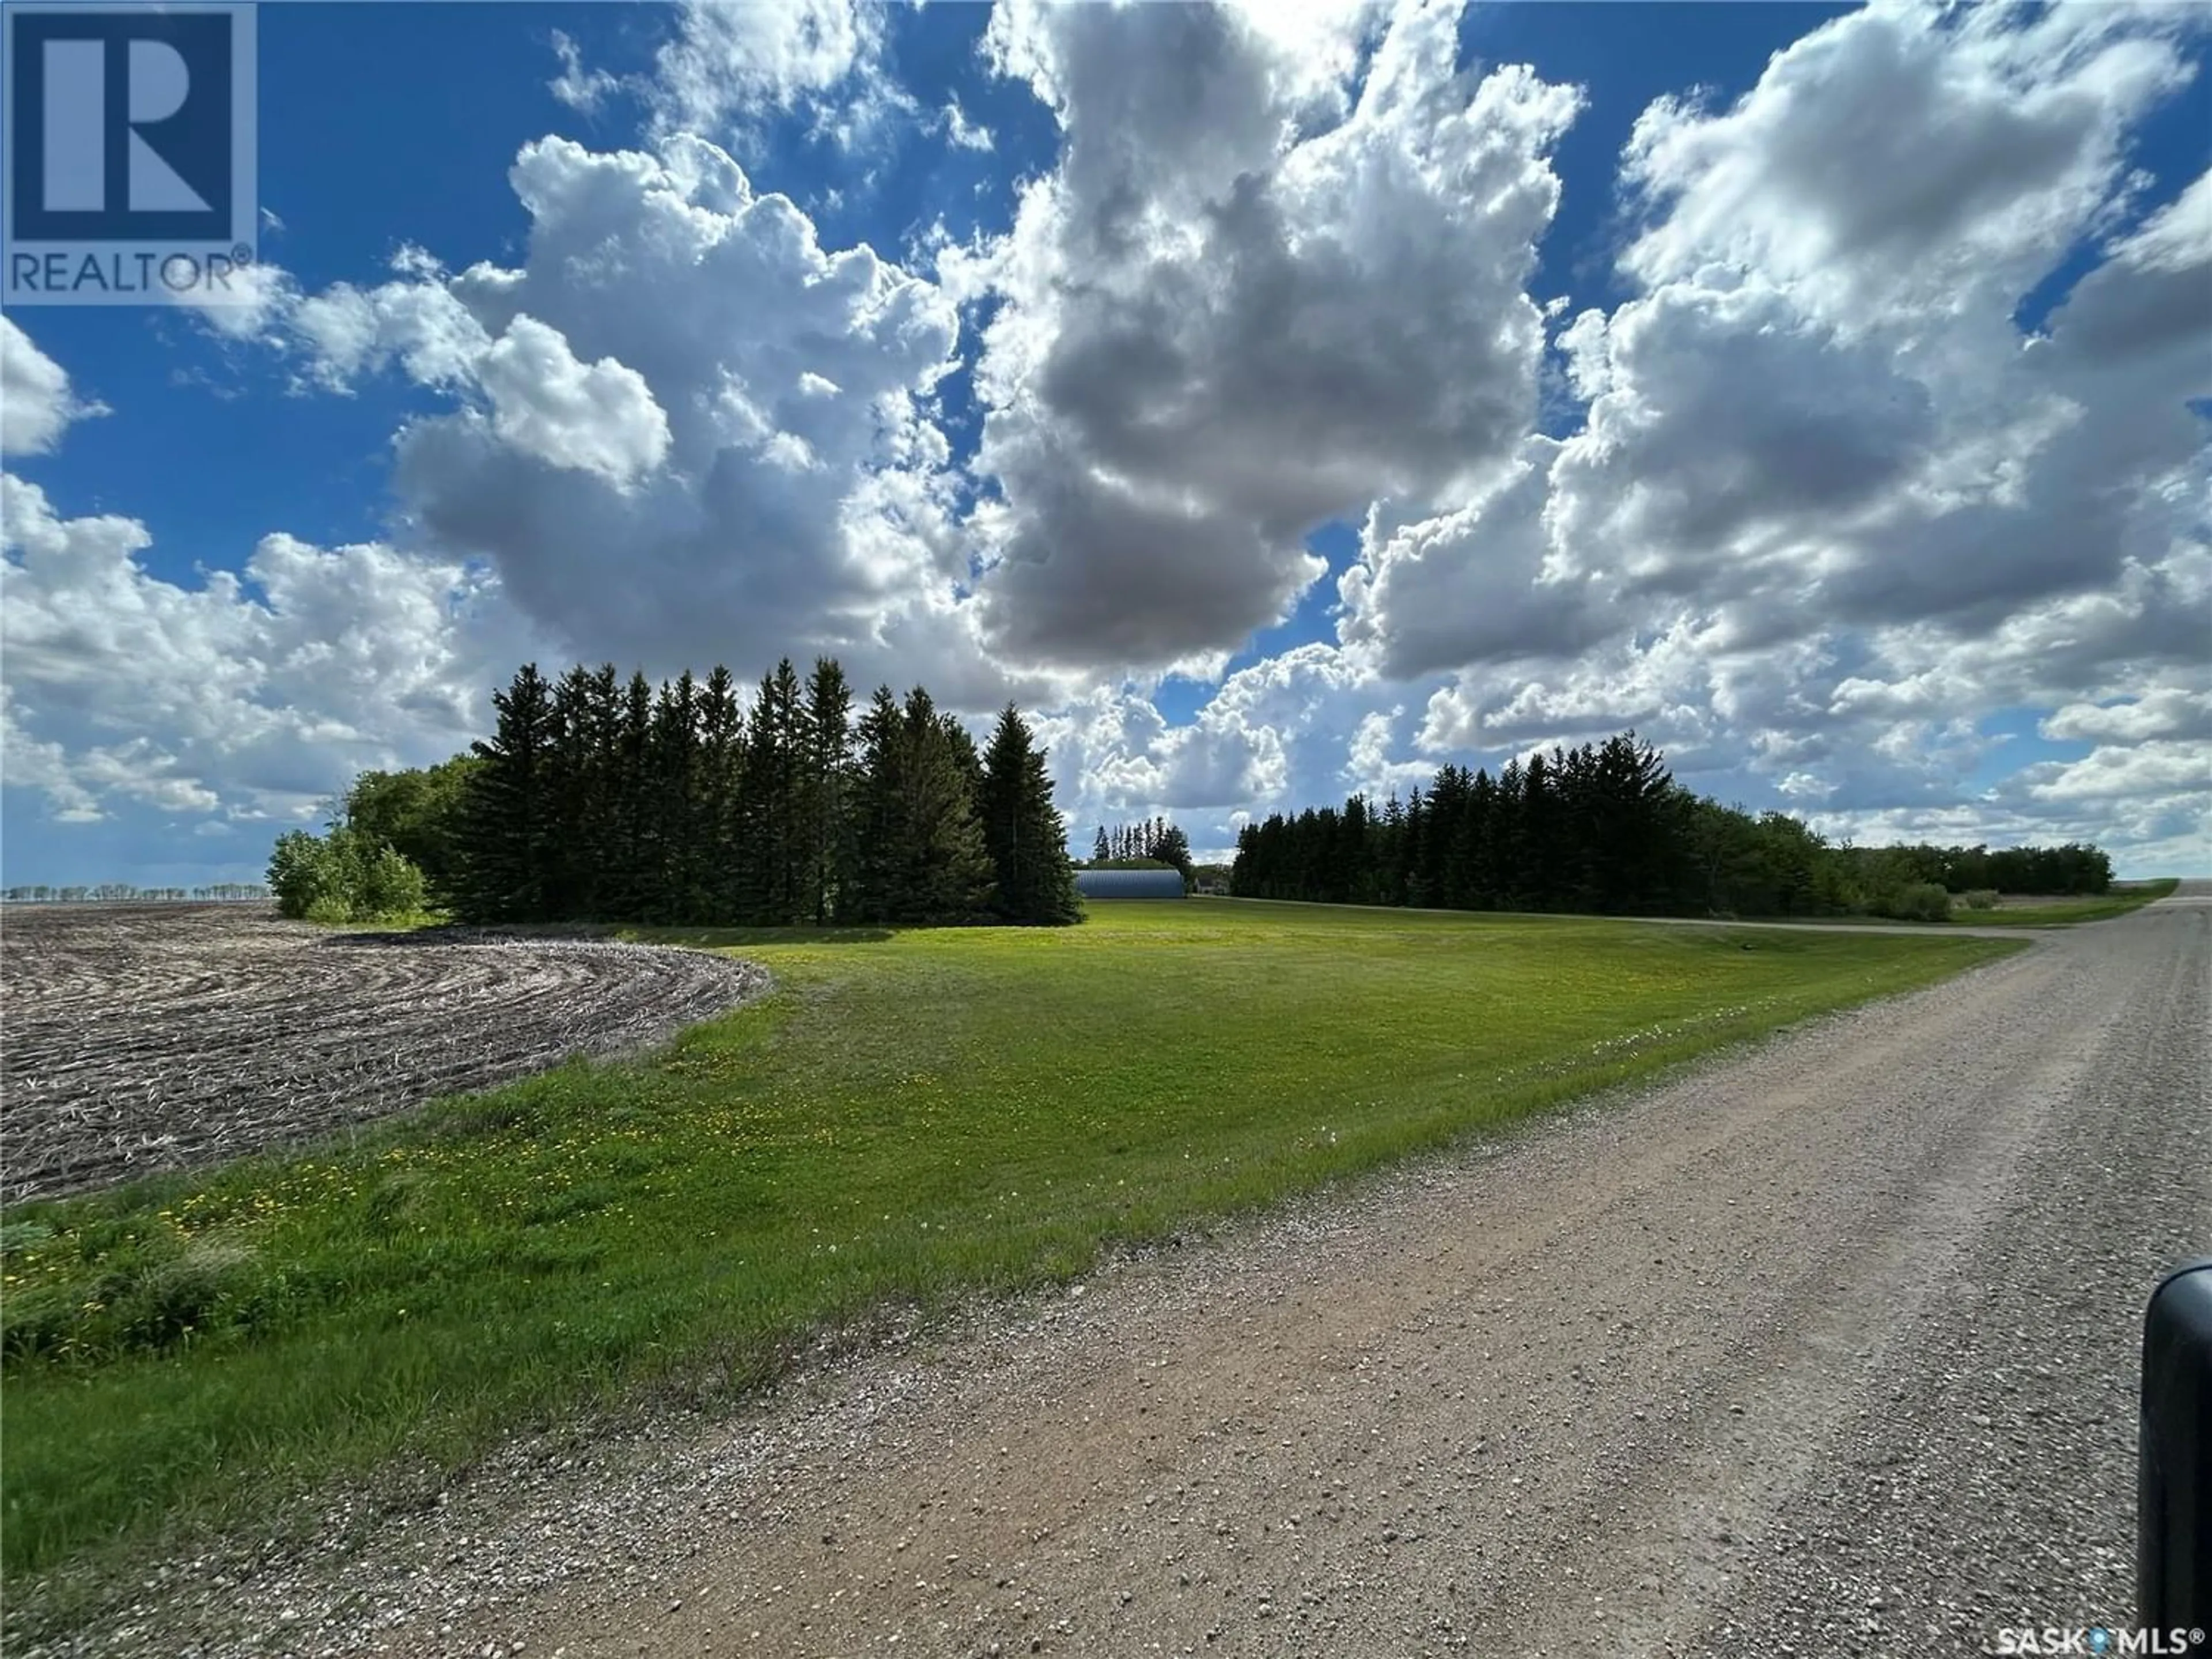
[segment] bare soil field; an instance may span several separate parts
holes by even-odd
[[[13,907],[0,922],[0,1196],[9,1202],[86,1190],[148,1173],[205,1165],[384,1116],[440,1095],[478,1089],[548,1067],[571,1055],[634,1052],[760,992],[768,976],[756,965],[684,950],[448,929],[409,933],[341,933],[279,919],[264,905],[163,903]]]

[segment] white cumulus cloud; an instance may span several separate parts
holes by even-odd
[[[66,428],[73,422],[108,412],[103,404],[79,400],[71,392],[67,374],[56,362],[46,356],[15,321],[0,315],[0,453],[13,456],[45,453],[54,448]]]
[[[1349,68],[1352,21],[1334,24],[1338,53],[1298,52],[1245,13],[1185,6],[1009,7],[994,15],[990,39],[1004,70],[1025,77],[1054,109],[1064,137],[1059,168],[1024,192],[1014,229],[988,257],[1000,304],[985,332],[976,386],[988,410],[976,466],[1000,494],[975,525],[994,563],[983,585],[990,636],[1011,656],[1078,666],[1153,668],[1237,645],[1280,614],[1323,568],[1301,545],[1309,530],[1389,494],[1431,497],[1508,464],[1535,416],[1543,319],[1523,289],[1559,194],[1547,153],[1579,109],[1578,94],[1511,66],[1479,76],[1456,68],[1455,9],[1407,3],[1392,17],[1356,98],[1336,77]]]

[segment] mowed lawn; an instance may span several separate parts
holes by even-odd
[[[1107,1249],[1271,1201],[1839,1005],[1918,986],[2015,947],[2003,941],[1695,928],[1194,901],[1097,905],[1078,929],[661,935],[734,949],[773,969],[777,992],[641,1061],[572,1066],[489,1095],[443,1103],[366,1134],[288,1157],[10,1212],[6,1231],[5,1564],[13,1573],[73,1564],[94,1574],[210,1526],[280,1524],[281,1498],[333,1474],[451,1469],[512,1431],[667,1398],[710,1401],[757,1386],[810,1340],[881,1313],[1081,1274]]]

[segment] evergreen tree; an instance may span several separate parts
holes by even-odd
[[[984,769],[981,753],[972,737],[957,717],[948,713],[939,713],[937,717],[944,734],[945,742],[955,764],[969,789],[971,799],[979,799],[984,779]]]
[[[1431,906],[1461,908],[1468,907],[1474,885],[1469,842],[1469,798],[1472,784],[1466,769],[1449,763],[1437,773],[1428,798],[1429,832],[1424,843],[1424,877]]]
[[[588,763],[584,818],[585,853],[592,864],[593,919],[620,919],[632,914],[624,908],[623,860],[626,850],[620,842],[620,768],[623,715],[623,684],[614,665],[608,661],[590,674],[587,692]]]
[[[1609,889],[1619,885],[1601,866],[1601,796],[1595,750],[1588,743],[1571,750],[1556,744],[1550,752],[1549,781],[1558,836],[1549,854],[1553,908],[1579,913],[1598,912],[1610,908],[1604,897]]]
[[[548,914],[557,918],[592,916],[594,866],[587,841],[588,783],[593,761],[590,704],[590,676],[580,665],[570,669],[554,684],[545,788],[552,826],[551,842],[545,875],[545,902]]]
[[[1553,784],[1551,766],[1545,755],[1540,751],[1532,754],[1522,771],[1520,799],[1520,823],[1513,881],[1516,908],[1536,910],[1552,908],[1559,883],[1555,862],[1562,817]]]
[[[812,749],[805,690],[789,657],[781,658],[772,677],[774,714],[778,726],[775,750],[779,765],[774,785],[780,809],[780,859],[773,873],[772,909],[779,925],[796,925],[812,919],[812,903],[807,878],[811,838],[808,819],[808,772]]]
[[[1148,846],[1146,856],[1159,862],[1174,866],[1188,883],[1193,878],[1194,862],[1187,835],[1179,826],[1160,820],[1154,837]]]
[[[602,817],[605,862],[598,877],[602,914],[615,920],[641,920],[651,912],[658,898],[653,874],[658,842],[651,820],[651,749],[654,701],[653,690],[641,671],[635,671],[605,716],[611,725],[611,740],[601,748],[607,801]]]
[[[699,921],[727,924],[739,916],[738,861],[739,800],[744,759],[744,714],[738,702],[735,680],[726,665],[716,665],[698,694],[697,801],[693,827],[700,842],[696,875]]]
[[[1053,787],[1042,750],[1013,703],[1006,704],[984,755],[981,810],[984,839],[995,876],[994,912],[1004,920],[1022,923],[1064,924],[1080,921],[1081,907],[1066,844],[1065,827],[1053,801]]]
[[[1329,855],[1329,887],[1345,903],[1366,902],[1368,886],[1365,879],[1369,836],[1369,808],[1364,796],[1355,794],[1347,799],[1337,822]]]
[[[1229,889],[1231,896],[1244,897],[1259,896],[1260,866],[1262,856],[1261,827],[1247,821],[1238,830],[1237,850],[1231,866]]]
[[[479,764],[470,775],[459,848],[461,873],[456,912],[464,921],[483,923],[548,920],[546,875],[553,835],[552,805],[546,794],[553,721],[550,690],[534,664],[526,664],[506,689],[493,694],[495,722],[493,738],[471,745]]]
[[[1430,831],[1431,815],[1425,793],[1417,787],[1410,790],[1405,811],[1405,827],[1398,857],[1402,903],[1425,908],[1437,902],[1425,874],[1425,848]]]
[[[1527,902],[1518,886],[1523,839],[1523,770],[1518,757],[1508,761],[1496,779],[1496,790],[1479,856],[1482,863],[1486,883],[1499,909],[1520,908]]]
[[[875,923],[890,920],[895,906],[897,874],[893,842],[897,832],[903,761],[903,719],[889,686],[879,685],[856,727],[856,778],[848,815],[850,841],[855,852],[848,872],[847,902],[840,906],[840,920]]]
[[[786,926],[807,918],[811,909],[802,900],[806,843],[801,833],[800,778],[805,758],[800,688],[788,658],[762,680],[748,722],[741,811],[743,835],[741,915],[751,925]]]
[[[705,839],[697,811],[700,802],[696,684],[688,669],[673,682],[664,682],[655,701],[651,741],[651,796],[657,855],[646,919],[663,924],[694,923],[706,920],[703,892]]]
[[[1504,903],[1493,864],[1484,854],[1493,842],[1492,823],[1499,811],[1499,788],[1486,770],[1478,770],[1468,786],[1461,826],[1455,836],[1451,854],[1455,867],[1462,872],[1465,884],[1463,902],[1470,908],[1497,909]]]
[[[973,921],[984,913],[991,896],[992,869],[971,788],[972,741],[963,746],[953,735],[960,728],[938,714],[927,691],[917,686],[908,696],[893,750],[895,769],[888,879],[884,885],[889,921],[924,925]]]
[[[1602,912],[1674,908],[1686,893],[1686,828],[1678,815],[1672,777],[1657,750],[1630,732],[1611,738],[1595,750],[1583,750],[1587,786],[1577,815],[1584,823],[1589,907]]]
[[[801,916],[820,926],[828,922],[839,907],[841,890],[853,860],[849,800],[854,785],[850,690],[840,665],[833,659],[819,658],[808,681],[804,720],[807,751],[801,781]]]
[[[1375,860],[1375,878],[1378,892],[1375,902],[1389,905],[1402,905],[1408,902],[1405,885],[1405,860],[1409,822],[1407,804],[1393,791],[1387,799],[1382,812]]]

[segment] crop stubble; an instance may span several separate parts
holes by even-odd
[[[440,1095],[483,1088],[550,1066],[571,1055],[634,1052],[758,993],[767,975],[754,964],[684,950],[455,929],[398,934],[337,933],[279,919],[263,905],[109,904],[11,908],[0,924],[0,983],[6,1008],[0,1036],[0,1194],[9,1203],[94,1188],[147,1173],[205,1165],[382,1116]]]

